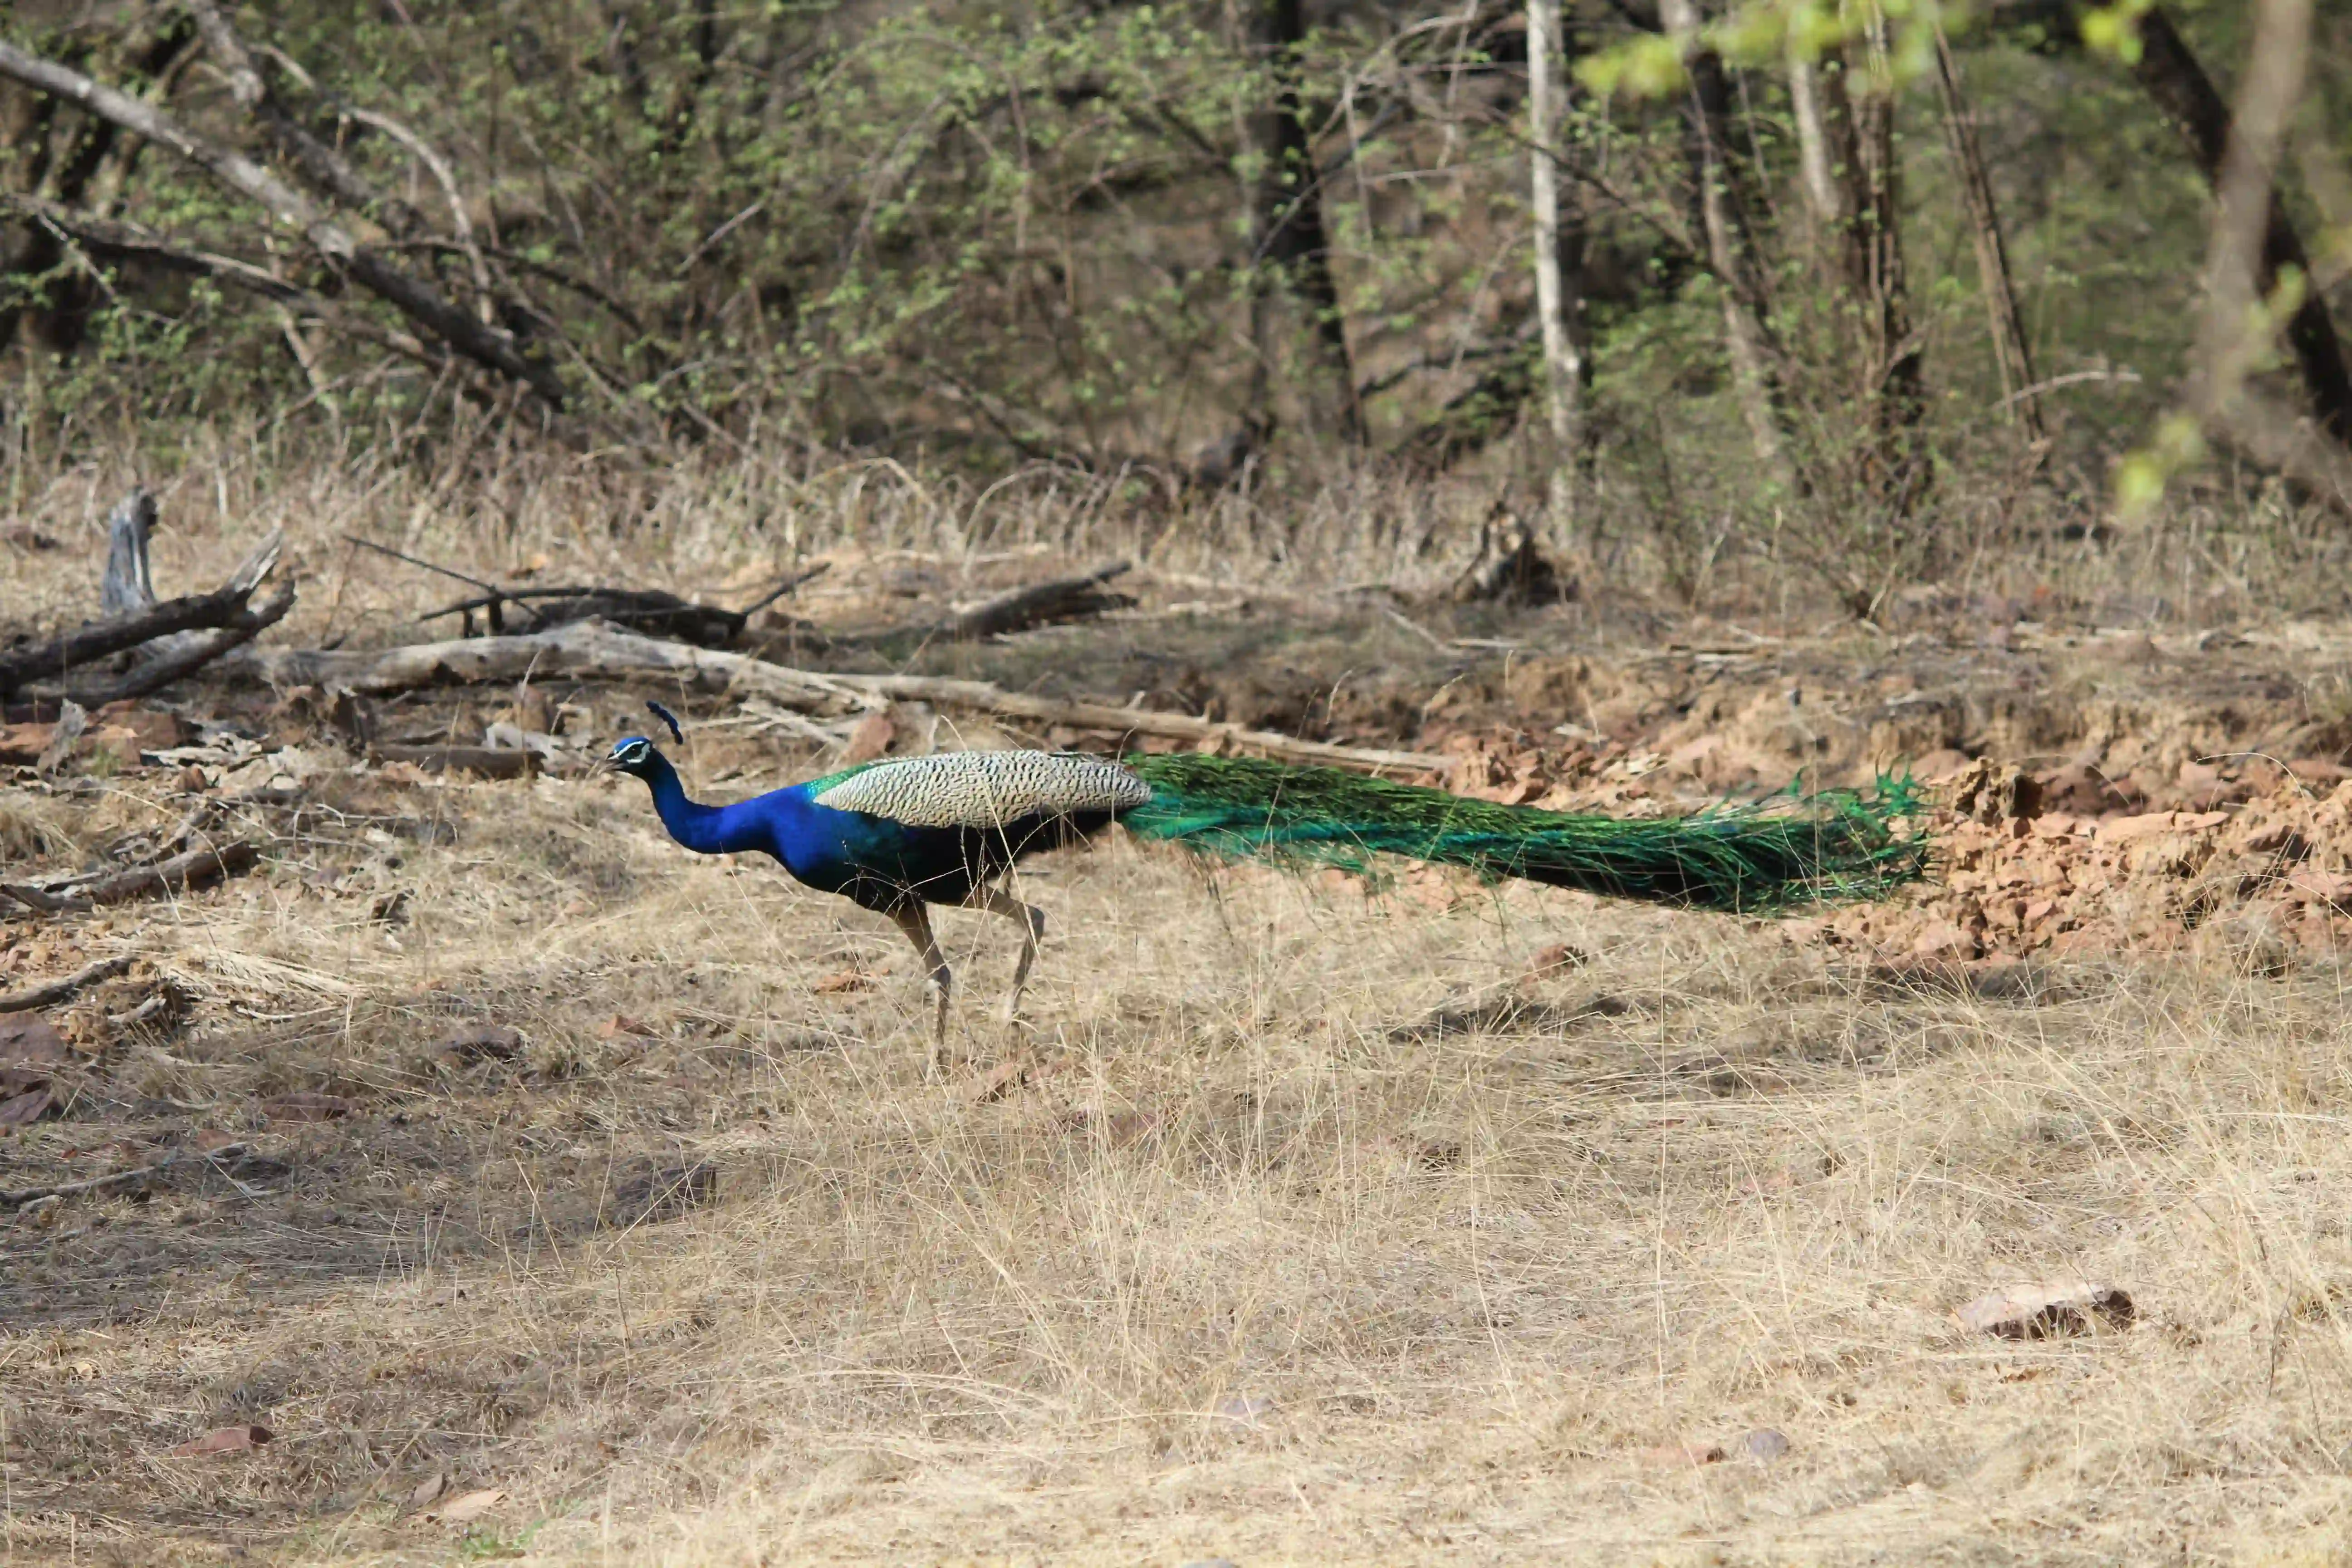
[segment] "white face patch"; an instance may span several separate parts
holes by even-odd
[[[1120,765],[1091,757],[1034,751],[956,752],[880,763],[860,771],[812,797],[815,804],[839,810],[861,812],[917,826],[1000,827],[1029,814],[1116,810],[1139,805],[1151,799],[1151,788]]]

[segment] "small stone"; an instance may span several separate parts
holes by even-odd
[[[1238,1568],[1231,1560],[1219,1557],[1213,1558],[1187,1560],[1180,1568]]]
[[[2013,1286],[1994,1290],[1958,1309],[1956,1315],[1969,1330],[2011,1339],[2042,1339],[2083,1333],[2095,1329],[2116,1330],[2127,1328],[2136,1317],[2136,1305],[2126,1292],[2114,1286],[2073,1280]]]
[[[1750,1458],[1760,1463],[1769,1463],[1784,1456],[1791,1446],[1785,1435],[1775,1429],[1760,1428],[1752,1430],[1744,1435],[1739,1441],[1740,1446]]]

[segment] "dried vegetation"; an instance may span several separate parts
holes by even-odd
[[[1029,892],[1055,920],[1021,1029],[984,1007],[1012,956],[978,919],[953,921],[965,1068],[943,1089],[920,1081],[928,1003],[893,931],[759,865],[692,859],[662,840],[633,783],[581,776],[570,740],[606,738],[652,688],[537,693],[563,752],[546,774],[497,783],[356,758],[310,698],[221,686],[184,703],[215,756],[141,767],[97,751],[0,790],[8,882],[158,851],[201,795],[264,850],[257,869],[167,898],[6,921],[0,984],[13,991],[119,954],[133,963],[46,1013],[57,1039],[17,1048],[56,1104],[0,1137],[0,1344],[8,1540],[24,1560],[350,1562],[1267,1561],[2197,1561],[2336,1550],[2351,1352],[2338,889],[2351,865],[2332,778],[2335,647],[2315,628],[2137,646],[2071,617],[1808,637],[1556,608],[1480,621],[1424,599],[1376,605],[1156,565],[1123,583],[1141,602],[1100,623],[925,653],[930,668],[1455,755],[1464,789],[1635,812],[1946,752],[1945,875],[1900,910],[1754,924],[1412,872],[1384,889],[1248,869],[1214,874],[1120,840],[1038,865]],[[1061,563],[1047,550],[976,562],[931,542],[850,552],[790,612],[824,633],[919,618]],[[332,489],[310,521],[287,518],[302,596],[280,637],[383,641],[439,591],[333,547],[360,510]],[[744,704],[701,700],[685,765],[713,795],[782,783],[839,753]],[[535,699],[501,688],[387,703],[386,731],[470,742]],[[459,531],[401,542],[508,573],[544,550],[585,581],[625,549],[549,529],[467,554]],[[725,547],[648,550],[637,580],[709,595],[774,569]],[[205,581],[237,552],[246,523],[159,535],[159,579]],[[58,610],[87,601],[95,567],[60,500],[72,549],[22,558]],[[881,744],[989,743],[1006,731],[900,708]],[[2056,867],[2076,933],[1999,911]],[[2016,1331],[1972,1330],[1957,1313],[2006,1289]],[[25,1193],[141,1170],[133,1181],[45,1198]]]

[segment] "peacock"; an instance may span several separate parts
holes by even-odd
[[[1492,879],[1518,879],[1603,895],[1706,910],[1769,914],[1803,902],[1871,897],[1921,873],[1925,842],[1895,827],[1918,806],[1908,781],[1890,781],[1870,795],[1837,790],[1799,798],[1795,812],[1733,806],[1681,818],[1621,819],[1485,802],[1332,768],[1198,753],[1136,754],[1116,761],[1079,753],[1022,750],[961,752],[869,762],[749,799],[718,806],[690,801],[672,763],[646,736],[627,736],[613,745],[607,765],[644,780],[668,836],[698,854],[764,852],[802,883],[891,918],[919,953],[937,998],[929,1067],[935,1072],[943,1054],[952,978],[931,926],[930,905],[961,905],[1005,918],[1020,928],[1022,943],[1005,1010],[1015,1016],[1046,924],[1044,912],[1012,895],[1009,873],[1026,856],[1091,838],[1116,821],[1141,839],[1171,842],[1210,857],[1374,873],[1377,856],[1466,867]],[[666,709],[648,703],[681,742],[682,731]]]

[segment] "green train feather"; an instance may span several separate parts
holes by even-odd
[[[1624,819],[1496,804],[1337,770],[1191,753],[1130,755],[1124,763],[1152,787],[1152,800],[1119,814],[1124,826],[1142,838],[1176,842],[1223,858],[1263,857],[1370,871],[1373,856],[1389,855],[1470,868],[1492,879],[1520,879],[1609,896],[1720,910],[1762,914],[1803,902],[1871,897],[1920,875],[1927,860],[1924,838],[1896,836],[1892,824],[1921,809],[1910,780],[1885,780],[1872,795],[1840,790],[1789,799],[1790,811],[1770,801],[1679,818]]]

